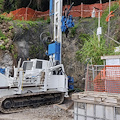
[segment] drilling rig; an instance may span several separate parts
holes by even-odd
[[[53,40],[54,42],[48,45],[48,50],[46,54],[49,56],[49,60],[33,59],[32,59],[28,61],[23,61],[22,65],[20,67],[21,61],[21,59],[19,60],[18,65],[16,68],[14,66],[14,75],[12,78],[9,74],[9,69],[7,68],[1,73],[0,74],[0,111],[3,113],[9,113],[22,111],[23,109],[27,109],[31,107],[37,107],[41,105],[48,104],[59,103],[63,102],[64,98],[68,96],[68,77],[65,73],[64,67],[62,63],[61,64],[61,60],[62,37],[62,23],[61,21],[62,17],[62,13],[63,1],[61,0],[50,0],[50,15],[52,15],[54,19],[53,25],[54,27],[54,35]]]

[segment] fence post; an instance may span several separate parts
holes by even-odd
[[[26,7],[25,17],[24,20],[27,21],[27,15],[28,7]]]
[[[81,19],[83,16],[83,3],[81,3]]]
[[[119,1],[119,10],[120,8],[120,0]]]
[[[87,70],[85,82],[85,91],[87,91],[87,90],[88,84],[87,86],[88,82],[88,74],[89,64],[87,64]]]
[[[95,77],[94,70],[94,66],[92,64],[92,68],[93,76],[93,81]]]

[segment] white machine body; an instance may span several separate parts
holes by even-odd
[[[51,67],[50,64],[50,62],[46,60],[34,59],[29,60],[31,61],[24,61],[21,67],[19,68],[14,68],[14,77],[10,77],[7,75],[5,75],[0,73],[0,83],[1,81],[0,88],[0,97],[2,97],[6,95],[21,94],[27,93],[29,92],[33,93],[34,92],[38,92],[45,91],[43,92],[52,91],[57,91],[67,93],[64,95],[67,95],[68,89],[68,79],[65,73],[63,65],[61,64],[54,66]],[[2,89],[2,93],[1,91]]]

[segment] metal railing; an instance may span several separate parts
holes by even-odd
[[[88,91],[106,92],[113,93],[120,93],[120,65],[104,65],[106,66],[102,65],[88,65],[87,68],[86,78],[85,85],[85,90]]]

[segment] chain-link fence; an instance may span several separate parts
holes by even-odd
[[[88,65],[87,68],[86,80],[85,85],[85,90],[88,91],[106,92],[113,93],[120,93],[120,65],[104,65],[106,66],[102,65]]]

